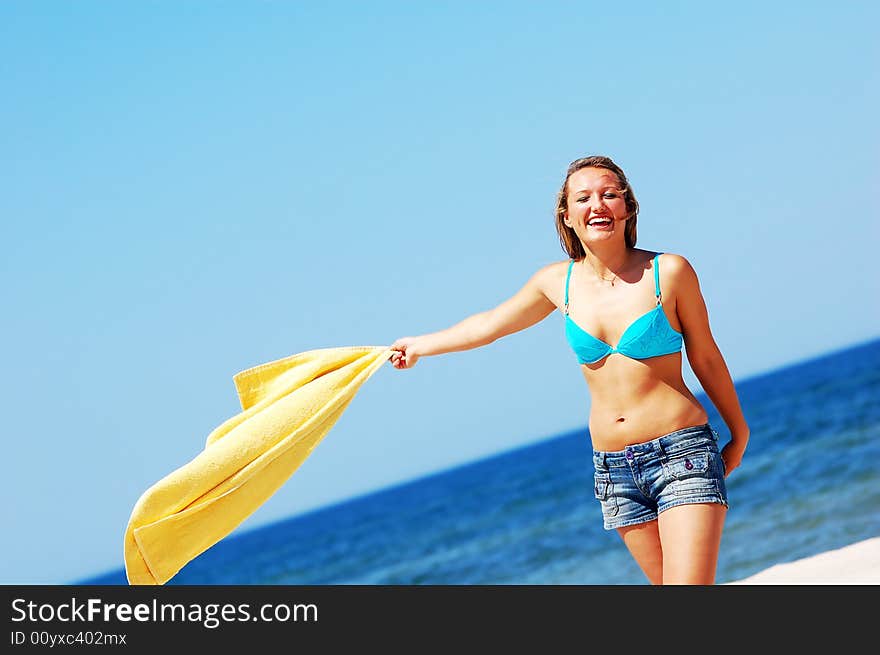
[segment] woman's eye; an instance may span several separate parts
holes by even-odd
[[[612,193],[608,193],[604,194],[604,196],[605,199],[615,199],[619,197],[618,194]]]

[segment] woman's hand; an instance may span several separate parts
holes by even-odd
[[[421,355],[419,348],[421,337],[404,337],[396,340],[390,347],[396,351],[392,354],[391,361],[393,367],[400,370],[407,369],[414,367]]]
[[[725,478],[729,476],[732,471],[740,465],[748,442],[748,434],[736,436],[721,449],[721,456],[724,462],[725,468]]]

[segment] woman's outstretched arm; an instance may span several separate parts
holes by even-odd
[[[548,316],[556,307],[547,297],[544,290],[553,265],[551,264],[537,271],[517,293],[492,309],[472,315],[444,330],[422,335],[398,338],[391,346],[396,351],[391,358],[392,365],[399,369],[412,368],[420,357],[468,350],[489,344],[502,337],[532,326]]]

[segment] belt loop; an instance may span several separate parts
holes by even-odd
[[[657,448],[661,456],[664,460],[667,456],[667,454],[662,444],[662,438],[658,438],[656,442],[657,444]]]
[[[602,461],[603,467],[604,469],[608,469],[607,460],[607,454],[603,450],[602,455]]]

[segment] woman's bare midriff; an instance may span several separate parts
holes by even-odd
[[[680,352],[643,360],[632,360],[618,353],[613,353],[597,364],[582,365],[581,368],[589,388],[592,401],[589,420],[589,428],[593,449],[601,451],[620,451],[628,445],[646,442],[679,429],[708,423],[708,416],[704,408],[686,386],[681,376],[682,356]]]
[[[614,352],[593,364],[581,364],[581,369],[588,386],[591,399],[589,429],[594,450],[619,451],[629,445],[645,442],[683,428],[708,423],[708,416],[704,408],[686,386],[681,374],[683,351],[639,360]],[[654,275],[651,263],[655,253],[637,249],[631,269],[620,273],[621,280],[616,287],[597,281],[577,270],[572,271],[570,293],[572,321],[608,344],[617,343],[622,333],[633,320],[652,308],[656,301]],[[543,290],[544,294],[560,311],[564,311],[564,289],[569,261],[562,261],[549,271]],[[660,284],[663,294],[663,308],[671,327],[680,333],[683,329],[676,312],[677,290],[668,278],[668,271],[661,265],[659,270]],[[597,317],[597,308],[601,308],[602,317]]]

